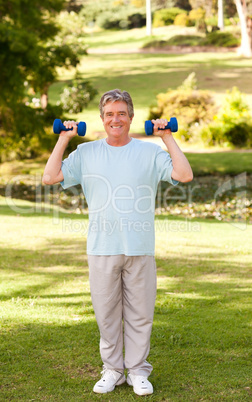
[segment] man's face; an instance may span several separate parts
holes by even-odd
[[[129,117],[127,105],[124,101],[117,101],[115,102],[109,102],[105,105],[104,110],[104,117],[102,118],[105,130],[109,138],[114,139],[118,139],[122,138],[123,139],[127,137],[129,133],[130,127],[133,117]]]

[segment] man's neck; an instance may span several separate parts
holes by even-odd
[[[119,139],[108,137],[106,139],[107,144],[111,146],[119,147],[127,145],[132,139],[131,137],[127,136],[128,137],[121,139],[123,138],[117,138]]]

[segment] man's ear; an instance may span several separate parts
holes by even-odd
[[[104,123],[104,119],[101,114],[100,117]]]

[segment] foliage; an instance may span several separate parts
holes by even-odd
[[[3,143],[3,153],[10,149],[12,142],[13,151],[19,145],[23,150],[27,149],[27,144],[32,142],[34,135],[43,135],[47,112],[31,106],[27,100],[27,85],[33,88],[34,93],[47,96],[49,86],[55,80],[57,67],[62,66],[66,67],[75,66],[79,60],[74,50],[67,44],[54,39],[59,32],[55,17],[62,9],[64,5],[64,0],[44,0],[41,4],[41,0],[35,0],[31,2],[27,0],[9,0],[8,2],[0,1],[0,8],[1,13],[0,32],[0,68],[2,77],[0,85],[0,119],[1,139]]]
[[[199,10],[199,9],[203,10],[205,14],[204,17],[206,16],[208,17],[212,15],[213,11],[213,10],[217,11],[217,0],[189,0],[190,6],[191,4],[192,11],[195,10]]]
[[[196,9],[192,9],[189,13],[189,17],[191,20],[196,22],[205,18],[206,13],[204,9],[203,8],[200,8]]]
[[[174,25],[183,26],[190,26],[192,25],[190,20],[188,16],[188,15],[184,14],[186,13],[181,13],[176,16],[174,21]]]
[[[206,37],[201,39],[201,45],[209,46],[209,45],[213,46],[226,47],[235,47],[239,46],[240,42],[240,39],[236,37],[232,34],[229,32],[225,32],[215,31],[206,35]]]
[[[145,12],[145,1],[141,7],[141,2],[135,2],[133,1],[129,2],[110,0],[102,0],[98,2],[99,3],[89,0],[88,0],[83,8],[80,13],[81,17],[85,18],[85,23],[90,25],[95,24],[104,29],[130,29],[144,26],[146,21]]]
[[[190,140],[192,137],[192,132],[195,126],[203,122],[207,123],[211,121],[216,111],[216,107],[212,95],[209,91],[196,89],[196,79],[193,72],[182,84],[182,85],[175,90],[169,90],[165,93],[161,93],[157,95],[157,106],[151,106],[149,114],[149,119],[166,118],[169,120],[171,116],[179,116],[179,120],[180,122],[178,135],[186,141]]]
[[[173,24],[177,15],[185,13],[186,15],[186,11],[183,10],[176,7],[168,9],[161,9],[157,11],[154,13],[153,22],[153,26],[155,27],[159,27]]]
[[[175,90],[170,90],[166,93],[161,93],[157,95],[157,106],[150,107],[149,119],[164,118],[170,119],[173,116],[179,116],[179,130],[178,134],[180,138],[186,141],[192,141],[196,140],[200,137],[203,142],[209,146],[231,144],[232,146],[239,147],[245,146],[250,147],[252,144],[252,116],[249,107],[240,91],[235,86],[230,92],[228,91],[225,99],[219,111],[211,94],[207,91],[197,90],[196,87],[197,81],[194,73],[191,73],[183,83]]]
[[[205,46],[228,47],[237,47],[240,43],[240,39],[236,37],[230,33],[226,32],[215,31],[208,34],[204,37],[196,35],[176,35],[167,40],[152,40],[148,42],[143,46],[144,48],[157,47],[182,46]]]
[[[96,21],[97,25],[104,29],[131,29],[144,26],[146,22],[145,11],[141,12],[137,12],[134,10],[125,10],[120,8],[115,11],[110,10],[102,13],[97,17]]]
[[[195,35],[175,35],[168,40],[166,41],[166,45],[171,46],[196,46],[200,45],[200,44],[202,37]]]
[[[60,99],[60,104],[62,107],[63,111],[73,114],[81,113],[88,104],[97,94],[97,90],[93,87],[89,81],[84,81],[77,75],[74,80],[72,85],[65,87]]]
[[[207,33],[207,26],[205,20],[206,13],[204,9],[203,8],[199,8],[197,9],[192,9],[189,13],[189,18],[192,23],[193,24],[194,24],[199,32],[202,32]]]
[[[52,147],[54,143],[48,134],[47,127],[45,130],[44,127],[50,126],[50,133],[52,122],[56,116],[62,117],[62,108],[59,106],[53,106],[49,104],[46,109],[42,109],[39,104],[35,107],[31,104],[28,106],[22,103],[18,103],[14,110],[9,109],[4,111],[2,117],[7,120],[2,122],[3,126],[8,130],[8,135],[0,135],[0,146],[1,152],[0,157],[0,161],[28,158],[33,158],[39,155],[43,152]],[[16,118],[11,114],[15,113],[15,117]]]
[[[234,86],[231,91],[228,91],[221,108],[219,112],[215,117],[214,121],[206,127],[203,127],[201,131],[201,136],[203,141],[210,145],[221,144],[227,142],[232,145],[238,147],[246,146],[251,147],[252,143],[252,115],[248,105],[245,100],[243,94]]]
[[[86,50],[85,40],[86,36],[84,29],[85,25],[85,19],[82,15],[77,13],[73,11],[69,12],[64,11],[60,13],[57,17],[57,23],[60,27],[60,30],[54,38],[54,43],[59,46],[60,45],[66,45],[70,47],[74,50],[75,54],[81,55],[85,55],[87,53]]]

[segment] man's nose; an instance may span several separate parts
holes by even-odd
[[[113,117],[113,121],[116,122],[118,122],[120,120],[118,115],[115,114]]]

